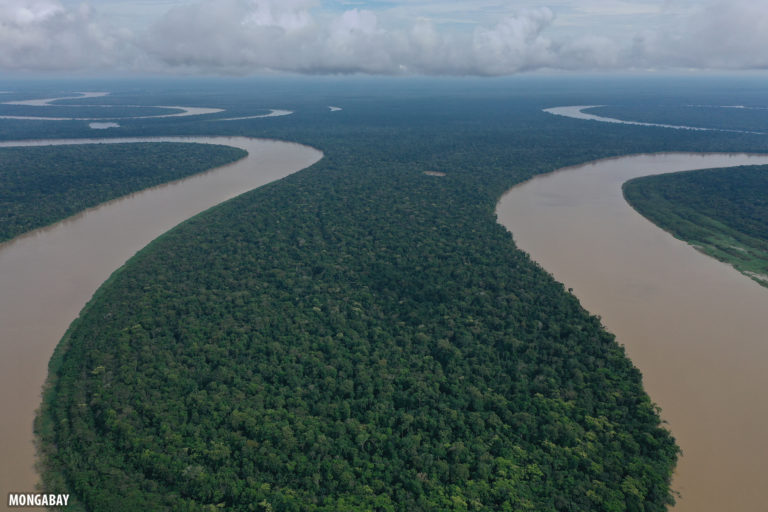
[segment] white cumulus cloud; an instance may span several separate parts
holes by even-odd
[[[127,39],[127,34],[110,29],[97,20],[92,9],[85,3],[74,9],[67,9],[57,0],[0,0],[0,68],[9,70],[70,69],[96,68],[110,66],[112,62],[123,59],[119,56]]]
[[[504,18],[494,28],[476,28],[473,39],[473,50],[477,72],[485,74],[508,74],[523,70],[539,68],[556,64],[551,41],[543,35],[544,30],[554,21],[554,13],[547,7],[538,9],[521,11],[518,15]]]
[[[584,4],[573,0],[553,0],[548,8],[531,1],[513,2],[410,1],[329,3],[322,0],[170,0],[162,15],[146,22],[142,28],[125,29],[108,16],[111,6],[120,5],[123,12],[129,0],[76,4],[74,0],[0,0],[0,70],[127,70],[231,74],[252,74],[261,72],[488,75],[502,75],[545,68],[570,70],[695,68],[714,69],[768,69],[768,3],[744,0],[592,0]],[[483,6],[494,14],[467,18],[474,6]],[[612,19],[621,24],[621,31],[599,24]]]
[[[705,3],[685,17],[677,17],[675,26],[663,31],[640,31],[634,39],[633,56],[649,65],[677,67],[716,69],[768,69],[768,3],[754,0],[717,0]]]
[[[492,27],[478,27],[473,31],[445,32],[427,21],[418,21],[409,26],[389,26],[374,11],[356,8],[333,14],[314,15],[307,2],[283,2],[231,0],[207,0],[196,4],[174,8],[150,29],[143,48],[165,65],[210,68],[248,73],[266,70],[318,73],[343,73],[348,72],[500,75],[557,64],[551,42],[542,34],[555,18],[553,12],[546,8],[520,10],[505,17]]]

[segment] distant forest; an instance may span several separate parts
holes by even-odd
[[[73,492],[74,510],[380,510],[664,511],[674,501],[669,483],[679,451],[620,344],[553,278],[515,247],[512,236],[496,223],[493,207],[504,190],[536,174],[603,157],[662,150],[768,150],[763,138],[609,125],[558,118],[540,112],[556,99],[507,92],[491,94],[430,89],[428,94],[359,92],[332,99],[295,94],[294,116],[216,124],[181,119],[126,123],[124,134],[235,134],[295,140],[324,150],[325,158],[313,167],[239,197],[190,220],[151,243],[103,285],[60,343],[50,364],[50,380],[36,428],[42,442],[45,490]],[[243,108],[252,97],[244,93],[225,99]],[[345,110],[328,114],[326,104],[341,104]],[[18,123],[18,130],[35,130],[30,124]]]
[[[173,143],[141,143],[137,144],[114,144],[0,148],[0,243],[27,231],[48,225],[107,201],[150,187],[192,175],[245,157],[247,152],[236,148],[203,144]]]
[[[706,253],[722,261],[729,263],[764,286],[768,286],[768,166],[748,166],[742,167],[681,172],[637,178],[626,183],[623,187],[625,198],[637,211],[662,228]]]

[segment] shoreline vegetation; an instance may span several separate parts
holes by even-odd
[[[9,142],[13,146],[23,144],[48,146],[52,144],[79,145],[136,142],[191,142],[222,144],[246,150],[248,157],[205,172],[118,198],[52,225],[18,237],[0,247],[0,354],[0,375],[4,389],[15,389],[14,394],[5,394],[0,401],[8,419],[0,424],[0,435],[6,442],[0,451],[4,462],[0,466],[0,481],[6,489],[32,489],[39,479],[33,468],[35,457],[32,426],[40,400],[40,391],[47,377],[50,357],[68,327],[104,281],[138,251],[167,230],[202,211],[235,196],[308,166],[322,157],[322,153],[310,147],[276,141],[245,137],[168,137],[156,136],[147,138],[71,139]]]
[[[397,205],[398,194],[370,187],[381,169],[374,168],[353,180],[353,190],[335,191],[344,175],[323,162],[277,183],[246,194],[193,219],[155,241],[110,279],[73,325],[50,367],[57,380],[48,390],[38,431],[48,448],[48,486],[65,485],[91,510],[217,506],[245,511],[253,502],[276,510],[439,509],[554,509],[579,500],[581,509],[622,508],[628,502],[663,511],[668,499],[668,476],[677,451],[622,349],[576,301],[512,246],[504,228],[443,211],[440,204]],[[419,173],[399,177],[422,198],[441,188]],[[383,201],[388,207],[377,215],[369,206]],[[460,262],[479,256],[469,268]],[[320,213],[333,205],[333,216]]]
[[[495,222],[494,208],[502,192],[534,175],[594,159],[650,151],[767,151],[766,141],[728,134],[675,133],[554,118],[539,111],[551,101],[510,96],[505,101],[463,98],[459,101],[417,98],[348,102],[332,121],[318,111],[302,111],[264,125],[260,119],[205,130],[296,141],[321,149],[326,158],[312,167],[208,210],[155,240],[109,279],[72,325],[51,361],[49,382],[36,428],[42,444],[46,492],[70,491],[82,510],[180,509],[191,510],[541,510],[664,511],[673,501],[670,480],[679,451],[642,386],[640,375],[613,336],[556,281],[515,246],[509,233]],[[142,135],[201,133],[199,123],[160,121],[141,126]],[[424,175],[425,170],[447,174],[440,179]]]
[[[182,143],[129,143],[120,144],[25,147],[0,147],[0,243],[35,229],[47,226],[95,206],[141,190],[187,177],[239,160],[248,154],[242,149],[219,145]]]
[[[764,370],[768,357],[768,345],[762,342],[768,329],[768,295],[765,290],[729,267],[669,235],[632,208],[622,195],[622,183],[643,175],[713,168],[768,164],[768,155],[666,152],[603,160],[535,178],[506,193],[497,210],[500,220],[513,234],[517,245],[574,292],[586,309],[600,314],[603,324],[624,344],[631,359],[642,372],[645,389],[662,408],[663,415],[682,450],[672,484],[682,495],[673,511],[716,512],[733,505],[733,510],[751,510],[763,501],[764,489],[760,478],[768,469],[768,461],[754,447],[762,442],[768,421],[768,404],[754,400],[753,390],[768,387],[768,378]],[[740,432],[736,440],[728,437],[731,432]]]
[[[768,187],[768,166],[745,166],[736,168],[714,169],[665,174],[634,179],[627,182],[622,186],[625,199],[637,211],[656,225],[711,257],[729,264],[761,285],[768,288]]]

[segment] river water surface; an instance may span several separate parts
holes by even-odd
[[[323,157],[319,150],[297,144],[240,137],[163,137],[146,138],[2,142],[0,147],[64,144],[135,142],[191,142],[223,144],[245,149],[249,154],[246,158],[208,172],[127,196],[89,210],[49,227],[37,230],[0,245],[0,417],[0,509],[6,509],[8,492],[32,492],[38,479],[35,471],[32,427],[35,410],[40,404],[42,387],[47,375],[47,365],[55,346],[99,285],[139,249],[178,223],[220,202],[309,166]]]
[[[543,109],[544,112],[554,115],[584,120],[590,120],[608,123],[652,127],[657,127],[682,130],[705,131],[767,135],[763,132],[730,129],[699,127],[690,126],[643,122],[619,119],[592,114],[583,111],[590,109],[600,107],[603,105],[587,105],[585,106],[571,106],[555,107]],[[748,108],[741,106],[733,106],[731,107],[717,107],[720,108]]]
[[[621,184],[632,177],[687,169],[768,163],[768,156],[676,154],[658,154],[604,160],[536,178],[509,191],[498,204],[499,221],[512,231],[517,244],[574,291],[586,308],[600,316],[644,374],[644,384],[684,450],[673,485],[683,494],[676,511],[762,510],[768,501],[765,477],[768,472],[768,402],[763,395],[768,386],[768,341],[768,292],[733,269],[702,254],[652,225],[628,206],[621,195]],[[113,142],[166,141],[206,142],[232,145],[250,151],[247,158],[216,170],[117,200],[0,245],[0,406],[4,416],[0,426],[0,507],[5,507],[5,493],[31,491],[37,479],[33,467],[32,422],[51,353],[68,326],[101,283],[141,247],[182,220],[224,200],[308,166],[321,158],[321,152],[301,145],[242,138],[209,137],[193,138],[109,139]],[[0,146],[98,142],[105,140],[3,142]]]
[[[689,512],[757,511],[768,507],[768,370],[768,291],[738,271],[699,252],[656,227],[633,210],[622,197],[621,184],[633,177],[692,169],[768,163],[768,156],[668,153],[603,160],[537,177],[508,191],[497,205],[498,221],[511,231],[518,246],[575,293],[585,308],[601,317],[606,328],[615,334],[643,375],[645,387],[683,450],[672,486],[682,494],[674,510]]]

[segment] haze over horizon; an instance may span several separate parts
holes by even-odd
[[[768,66],[768,52],[758,51],[768,46],[768,4],[743,0],[623,0],[479,1],[445,0],[105,0],[86,2],[75,0],[0,0],[0,74],[63,72],[249,75],[269,73],[410,75],[497,76],[540,70],[593,71],[765,70]]]

